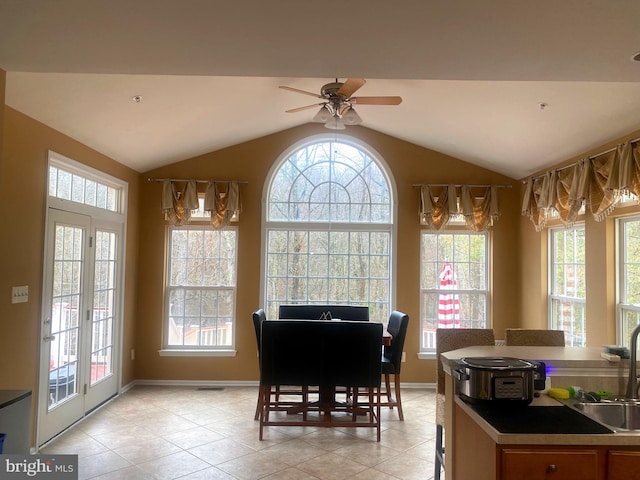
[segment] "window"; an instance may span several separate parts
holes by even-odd
[[[165,347],[169,349],[190,350],[228,350],[234,346],[234,322],[236,283],[237,231],[233,229],[216,230],[209,226],[190,226],[186,227],[170,227],[169,237],[166,302]]]
[[[63,166],[57,164],[55,157],[51,157],[49,168],[49,196],[64,200],[69,200],[78,203],[114,212],[120,212],[120,203],[121,189],[116,186],[109,185],[102,181],[88,177],[86,170],[82,172],[74,172],[72,166],[68,164]]]
[[[266,218],[265,302],[268,318],[277,318],[279,305],[285,303],[348,304],[369,306],[371,321],[387,321],[392,300],[392,245],[393,211],[390,183],[382,168],[380,160],[363,148],[331,137],[322,136],[320,140],[315,138],[286,154],[274,172],[269,185]]]
[[[567,346],[586,346],[585,301],[586,296],[585,273],[585,242],[584,225],[567,228],[555,228],[549,230],[550,251],[549,282],[549,327],[553,329],[564,330]]]
[[[489,273],[488,232],[476,233],[450,231],[439,233],[423,230],[421,234],[421,272],[420,277],[421,299],[421,352],[435,352],[435,328],[487,328],[489,315]]]
[[[619,243],[618,272],[618,340],[619,344],[629,347],[629,342],[633,331],[640,322],[640,217],[634,217],[622,218],[618,220],[618,239]]]

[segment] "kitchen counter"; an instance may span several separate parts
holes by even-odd
[[[640,451],[640,432],[586,433],[508,433],[500,432],[467,403],[461,400],[455,393],[454,382],[450,372],[459,359],[467,357],[510,357],[544,362],[553,386],[564,387],[579,385],[588,390],[607,389],[615,393],[621,392],[626,380],[628,361],[611,362],[600,357],[600,348],[547,347],[521,347],[488,346],[484,347],[470,347],[442,353],[443,368],[446,374],[445,390],[445,449],[447,453],[446,468],[447,479],[455,479],[456,452],[455,443],[456,412],[465,417],[464,421],[477,425],[483,436],[487,437],[500,448],[512,446],[554,446],[571,448],[575,446],[593,446],[597,448],[615,447]],[[553,408],[563,405],[559,401],[544,394],[532,401],[531,406],[546,406]]]
[[[32,392],[29,390],[0,390],[0,433],[6,434],[3,449],[3,454],[29,454],[30,450],[31,418],[31,410]]]
[[[640,450],[640,431],[630,431],[606,433],[543,433],[539,434],[525,433],[504,433],[497,430],[479,413],[457,396],[454,403],[471,418],[496,444],[505,445],[609,445],[637,446]],[[530,406],[544,406],[551,408],[562,406],[564,403],[542,394],[541,398],[534,398]],[[506,410],[505,414],[517,414],[512,411]],[[576,411],[578,415],[582,414]]]
[[[479,346],[465,348],[443,353],[442,357],[446,360],[456,360],[466,357],[477,357],[502,356],[532,360],[544,361],[550,370],[566,370],[577,369],[581,371],[596,369],[604,369],[610,372],[619,371],[620,367],[628,367],[628,360],[622,360],[618,362],[611,362],[602,358],[600,348],[562,347],[532,346]],[[450,366],[444,361],[443,366],[445,370]]]

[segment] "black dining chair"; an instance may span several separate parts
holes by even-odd
[[[259,438],[263,440],[263,427],[268,426],[364,427],[375,428],[377,441],[380,441],[380,394],[381,374],[380,349],[383,327],[380,323],[351,321],[333,322],[298,320],[268,320],[262,325],[260,362],[262,407]],[[301,402],[291,405],[294,412],[303,414],[301,419],[289,414],[290,408],[285,415],[271,417],[271,412],[278,411],[279,407],[272,399],[276,392],[276,386],[304,386],[309,385],[318,386],[319,401],[310,402],[304,397]],[[368,401],[356,404],[338,401],[335,396],[337,389],[365,390]],[[360,415],[366,415],[369,421],[358,419]]]
[[[324,304],[284,304],[279,306],[279,319],[322,320],[330,320],[335,319],[355,321],[369,321],[369,310],[368,306],[350,305]]]
[[[259,309],[254,311],[252,315],[253,323],[255,331],[257,343],[258,353],[258,357],[260,354],[261,330],[263,321],[266,320],[266,315],[264,309]],[[258,420],[260,414],[262,402],[261,401],[261,396],[259,393],[258,397],[254,420]]]
[[[305,402],[308,397],[310,390],[307,386],[303,386],[300,388],[293,387],[289,388],[283,388],[279,385],[275,387],[275,398],[276,404],[281,404],[284,408],[292,402],[288,402],[280,403],[280,396],[301,396]],[[259,359],[261,354],[261,346],[262,326],[264,321],[266,321],[266,312],[262,309],[258,309],[252,313],[253,324],[256,336]],[[262,400],[262,396],[259,392],[254,419],[255,420],[259,420],[263,405]]]
[[[388,406],[391,410],[396,406],[398,410],[399,420],[403,421],[404,419],[402,407],[400,385],[400,375],[402,360],[402,355],[409,319],[408,315],[399,311],[393,311],[390,316],[388,321],[387,330],[392,336],[391,345],[383,347],[381,368],[385,381],[385,391],[383,394],[387,400],[381,403],[381,406]],[[390,381],[390,375],[394,375],[394,386],[395,400],[392,396]]]

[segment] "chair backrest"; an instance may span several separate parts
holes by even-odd
[[[409,319],[408,315],[399,311],[393,311],[390,315],[387,326],[387,330],[392,336],[391,344],[384,347],[384,356],[390,360],[394,367],[396,373],[400,373],[400,370],[402,362],[402,353],[404,346]]]
[[[506,346],[565,346],[565,332],[562,330],[526,329],[510,329],[506,329],[505,342]]]
[[[254,311],[252,315],[253,323],[255,331],[258,350],[258,353],[260,350],[260,346],[261,328],[262,324],[266,319],[266,314],[263,309],[259,309]]]
[[[279,306],[279,319],[290,319],[313,320],[325,319],[329,320],[333,318],[337,319],[353,321],[369,321],[369,310],[368,306],[340,305],[292,304]]]
[[[302,320],[267,320],[262,324],[261,347],[261,384],[266,385],[295,385],[373,387],[380,387],[381,375],[380,349],[382,342],[382,324],[374,322],[353,322],[347,321],[333,322]]]
[[[479,329],[437,328],[436,333],[437,378],[437,392],[443,394],[445,389],[445,375],[441,358],[441,353],[467,347],[474,346],[491,346],[495,345],[495,335],[493,329]]]

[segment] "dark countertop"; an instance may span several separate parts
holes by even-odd
[[[32,394],[31,390],[0,390],[0,409],[7,407],[23,399],[28,397]]]
[[[483,410],[482,414],[471,405],[456,396],[454,404],[463,410],[496,444],[509,445],[604,445],[608,446],[617,445],[640,447],[640,431],[630,431],[593,434],[585,431],[584,426],[589,427],[592,420],[559,401],[545,395],[533,399],[532,404],[523,408],[531,409],[525,413],[521,411],[522,418],[518,420],[512,420],[515,414],[506,409],[494,409],[493,420]],[[561,431],[542,431],[555,429],[549,423],[555,417],[559,423],[558,416],[572,419],[580,418],[580,425],[573,424],[559,425],[556,429]],[[540,419],[544,417],[546,425],[534,425],[531,419]],[[568,414],[564,409],[555,410],[561,407],[571,410]],[[538,409],[552,409],[547,411],[543,411]],[[574,417],[574,413],[581,416]],[[587,422],[582,422],[583,417]],[[495,427],[491,422],[496,423]]]
[[[498,431],[502,433],[541,434],[610,434],[615,432],[610,429],[584,415],[573,408],[565,405],[549,406],[513,406],[501,404],[494,402],[483,403],[470,406],[475,411]]]

